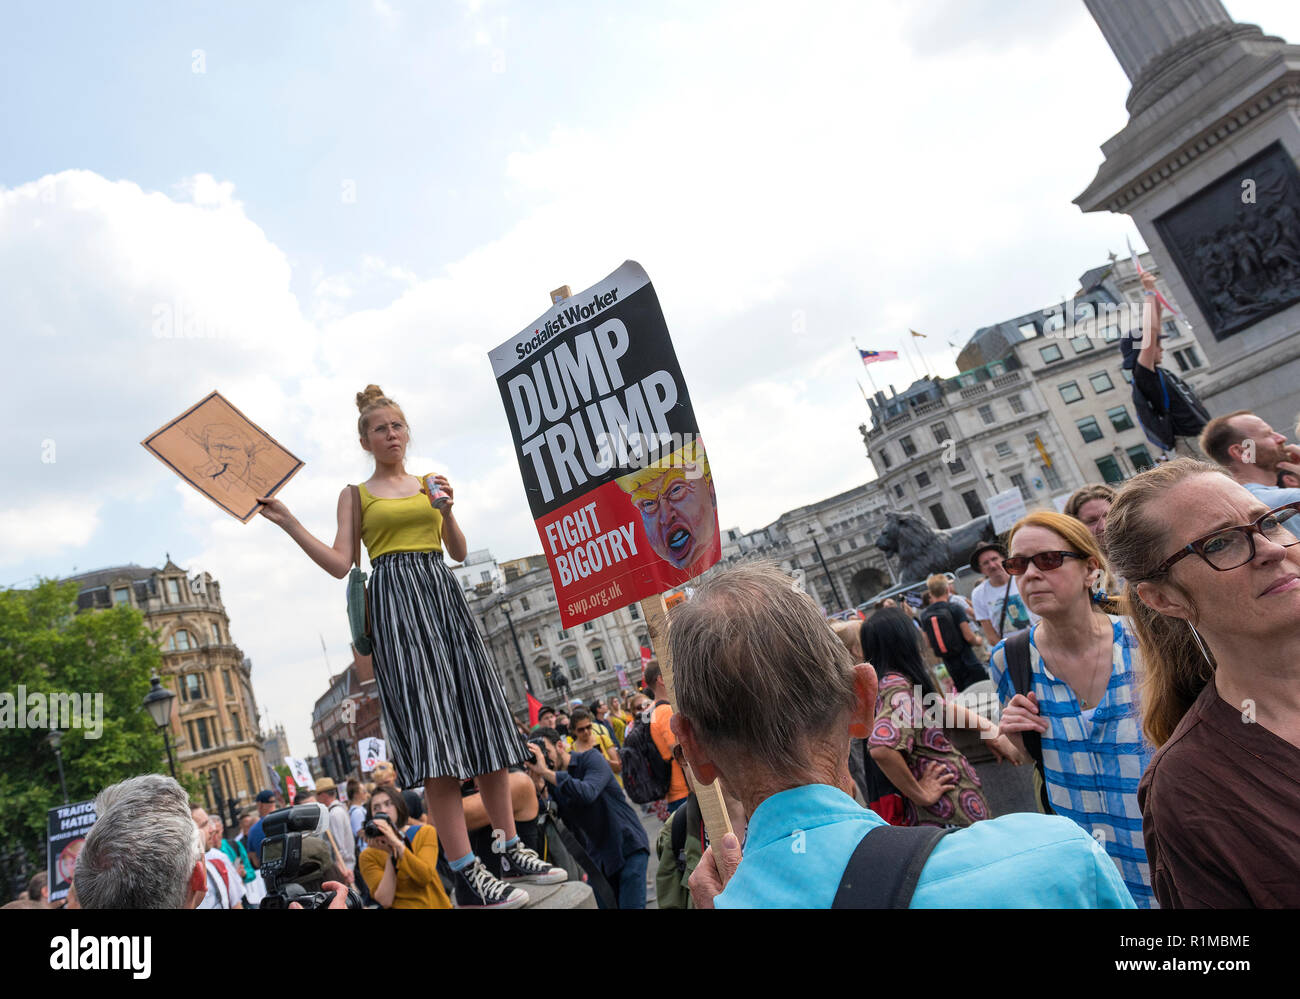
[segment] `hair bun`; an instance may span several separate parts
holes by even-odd
[[[376,384],[369,384],[363,391],[356,394],[356,401],[359,411],[364,412],[367,406],[374,402],[385,398],[383,391]]]

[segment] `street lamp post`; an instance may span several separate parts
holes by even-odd
[[[520,645],[509,610],[509,602],[503,599],[498,602],[498,606],[502,609],[508,624],[509,628],[519,661],[526,687],[532,686]]]
[[[844,610],[845,606],[839,595],[837,587],[823,556],[815,534],[815,529],[809,526],[808,533],[814,544],[817,555],[830,585],[834,599],[839,607]]]
[[[61,746],[62,733],[60,729],[54,727],[47,736],[47,740],[56,755],[61,789],[65,806],[70,803],[66,788],[62,761]]]
[[[171,776],[176,779],[176,769],[168,732],[172,702],[176,695],[162,686],[159,676],[155,675],[151,677],[151,689],[144,699],[143,704],[154,721],[156,726],[162,733],[167,754]]]

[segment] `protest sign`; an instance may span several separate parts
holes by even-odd
[[[528,327],[489,353],[515,446],[526,493],[552,577],[563,627],[573,627],[645,597],[666,591],[705,571],[721,557],[714,485],[688,393],[653,286],[639,264],[629,261],[594,287],[558,302]]]
[[[284,762],[290,769],[293,780],[298,787],[313,789],[315,784],[305,760],[288,756],[284,756]]]
[[[1018,488],[1013,488],[989,497],[988,507],[994,532],[1000,535],[1006,533],[1019,520],[1026,515],[1025,501]]]
[[[88,834],[96,819],[93,800],[48,809],[47,818],[47,862],[49,901],[54,902],[65,898],[71,886],[77,858]]]
[[[387,759],[385,741],[377,737],[368,737],[359,741],[358,750],[361,772],[366,773],[373,771],[378,762]]]
[[[259,497],[274,496],[304,464],[252,422],[218,392],[214,391],[142,441],[142,445],[190,485],[240,521],[246,523],[260,510]]]

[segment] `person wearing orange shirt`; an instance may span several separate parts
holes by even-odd
[[[682,768],[673,757],[673,748],[678,744],[670,728],[670,720],[673,714],[672,706],[668,701],[668,694],[659,663],[650,663],[644,671],[644,681],[647,688],[653,691],[655,704],[650,710],[651,735],[660,755],[670,763],[671,773],[670,786],[665,799],[669,815],[685,803],[690,793]]]

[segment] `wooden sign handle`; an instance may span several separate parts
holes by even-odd
[[[674,712],[677,708],[671,656],[669,650],[668,635],[667,607],[662,593],[640,600],[641,609],[649,630],[652,645],[655,651]],[[691,780],[710,842],[719,844],[726,833],[734,832],[722,793],[721,779],[716,779],[710,784],[703,784],[693,772]]]

